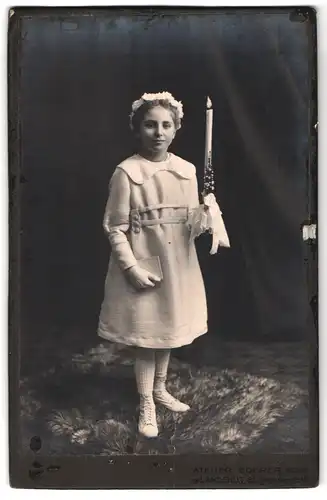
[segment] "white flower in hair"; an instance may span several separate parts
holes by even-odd
[[[170,92],[164,91],[165,92],[153,93],[144,93],[141,98],[133,102],[132,107],[132,112],[130,116],[130,123],[132,128],[132,118],[135,113],[145,102],[149,102],[159,100],[164,100],[168,102],[173,107],[177,110],[178,119],[182,119],[184,115],[183,110],[183,105],[181,101],[177,101]]]
[[[140,99],[135,101],[134,101],[132,105],[132,111],[135,113],[139,107],[141,107],[144,102],[142,99]]]

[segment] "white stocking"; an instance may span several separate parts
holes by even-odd
[[[140,395],[144,396],[148,396],[152,398],[154,381],[155,371],[155,353],[153,349],[139,348],[138,347],[135,362],[135,372],[137,388]]]
[[[165,390],[165,383],[166,383],[168,367],[170,359],[170,349],[159,349],[155,351],[155,374],[154,389],[156,392],[160,391],[160,392]]]

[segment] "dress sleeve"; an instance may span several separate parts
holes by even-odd
[[[106,206],[103,221],[103,227],[105,232],[109,239],[112,250],[121,269],[125,270],[137,264],[136,260],[126,234],[130,226],[130,182],[126,173],[122,169],[117,168],[112,177],[109,186],[109,195]]]

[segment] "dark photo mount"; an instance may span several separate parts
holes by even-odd
[[[9,13],[8,49],[10,241],[9,354],[10,384],[10,478],[13,488],[276,488],[315,487],[318,483],[318,398],[317,111],[317,65],[316,12],[311,8],[34,8],[12,8]],[[209,321],[209,333],[187,347],[174,350],[170,384],[177,381],[197,406],[186,422],[160,413],[163,429],[157,440],[140,440],[135,429],[137,406],[130,354],[118,353],[113,363],[96,331],[110,249],[104,237],[101,224],[110,178],[117,164],[134,151],[128,124],[131,103],[145,92],[170,91],[185,104],[185,122],[173,145],[173,151],[196,165],[200,191],[203,187],[203,171],[206,95],[210,95],[214,105],[213,162],[216,190],[231,242],[231,249],[220,249],[216,256],[209,256],[210,238],[205,236],[196,243],[207,292]]]

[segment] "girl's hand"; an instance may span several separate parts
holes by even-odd
[[[143,289],[153,287],[162,280],[159,277],[152,273],[144,269],[137,265],[135,265],[125,271],[128,278],[134,287],[138,289]]]

